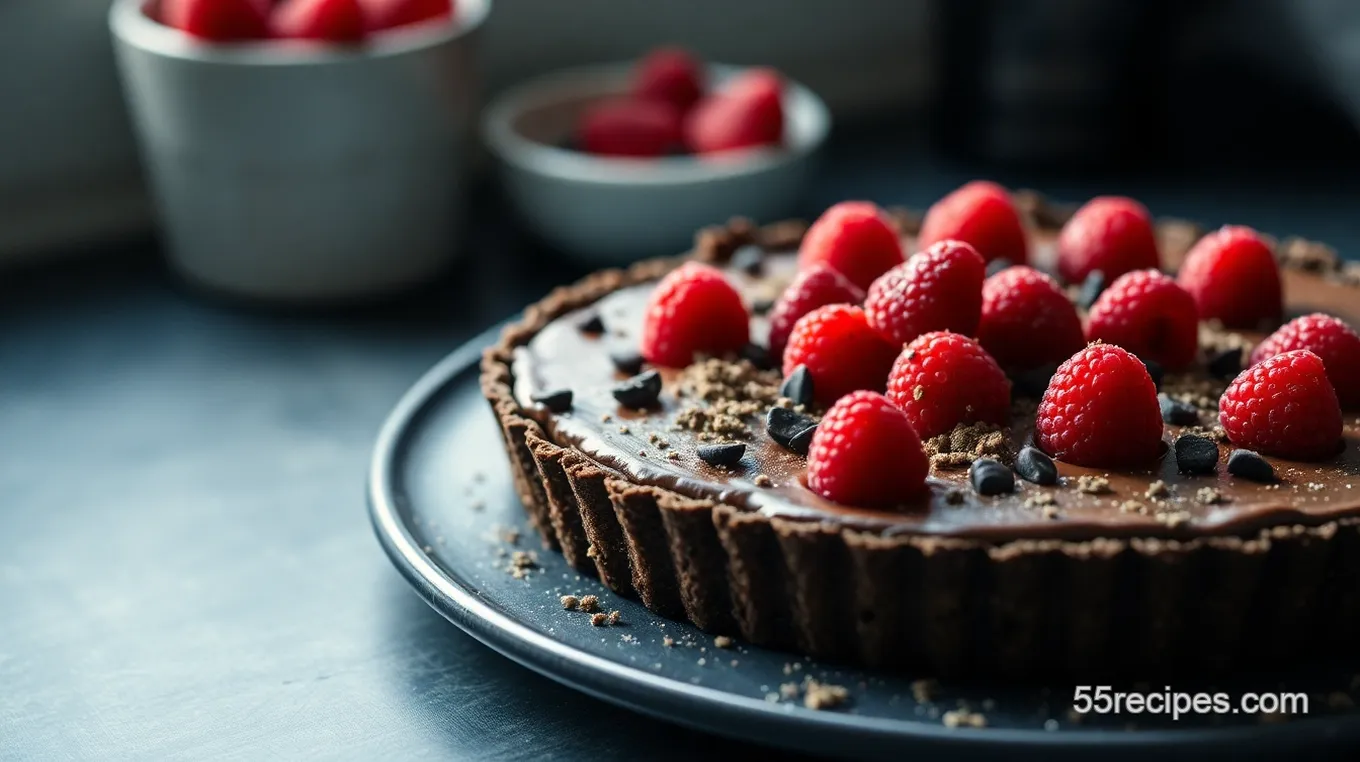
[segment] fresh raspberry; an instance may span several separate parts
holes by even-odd
[[[1038,271],[1026,266],[1013,266],[993,275],[984,282],[982,293],[982,309],[977,334],[980,344],[1005,368],[1015,370],[1029,369],[1066,360],[1085,345],[1081,322],[1074,307],[1052,279]]]
[[[270,20],[272,36],[279,38],[316,40],[343,43],[355,43],[363,40],[366,34],[364,14],[359,0],[285,0],[273,10]]]
[[[924,218],[918,240],[918,247],[924,249],[943,240],[952,239],[964,241],[974,247],[986,260],[1005,259],[1015,264],[1028,263],[1028,244],[1026,234],[1015,206],[1007,190],[993,182],[979,180],[968,183],[952,192],[931,206]]]
[[[807,230],[799,250],[798,265],[800,269],[808,269],[819,263],[824,263],[839,271],[860,288],[867,289],[880,275],[905,261],[900,239],[878,207],[870,202],[846,201],[830,207]]]
[[[701,98],[703,91],[703,72],[700,64],[688,51],[674,47],[662,47],[654,50],[639,62],[635,71],[631,91],[633,98],[649,100],[659,100],[669,104],[682,114],[686,112]]]
[[[734,78],[722,91],[702,98],[688,112],[683,126],[685,144],[694,154],[708,154],[782,143],[784,127],[784,114],[782,98],[782,81],[777,72],[767,69],[756,69]]]
[[[361,0],[369,33],[439,19],[450,19],[454,12],[454,0]]]
[[[1198,319],[1194,299],[1170,277],[1154,269],[1130,272],[1121,276],[1103,292],[1092,307],[1088,317],[1087,340],[1099,340],[1125,348],[1142,359],[1155,361],[1166,369],[1179,370],[1194,362],[1198,348]]]
[[[1108,196],[1094,198],[1078,210],[1063,227],[1057,242],[1057,268],[1061,277],[1070,283],[1082,283],[1092,270],[1101,270],[1108,282],[1130,271],[1149,268],[1156,269],[1160,261],[1151,218],[1145,207],[1137,201],[1124,197]]]
[[[717,268],[697,262],[688,262],[664,277],[651,294],[643,322],[641,352],[649,362],[660,366],[681,367],[690,364],[696,353],[720,355],[741,350],[749,341],[749,315],[738,292]]]
[[[1220,399],[1220,422],[1233,444],[1262,454],[1303,461],[1325,460],[1339,453],[1342,447],[1343,422],[1338,399],[1319,356],[1308,350],[1294,350],[1270,357],[1241,373],[1229,386]]]
[[[269,30],[268,18],[269,0],[162,0],[160,8],[160,18],[166,25],[179,29],[192,36],[211,41],[232,41],[262,39],[268,36]]]
[[[680,116],[671,105],[658,101],[616,99],[597,103],[584,112],[578,125],[578,143],[583,150],[589,153],[599,155],[644,158],[664,155],[680,142]]]
[[[1053,457],[1080,466],[1110,468],[1141,466],[1155,461],[1160,454],[1163,425],[1155,386],[1144,364],[1123,348],[1107,344],[1092,344],[1061,364],[1055,373],[1038,406],[1035,435],[1037,444]]]
[[[807,485],[811,490],[830,501],[846,505],[887,508],[909,502],[924,494],[929,462],[907,415],[882,395],[871,391],[856,391],[840,399],[823,417],[813,436],[808,455]]]
[[[871,326],[886,338],[900,345],[928,332],[943,330],[971,336],[976,333],[981,311],[982,293],[986,265],[976,250],[966,243],[950,240],[940,242],[912,256],[903,264],[893,268],[875,280],[868,291],[864,307]]]
[[[911,342],[897,359],[889,375],[887,397],[905,412],[922,439],[950,432],[957,424],[980,422],[1001,425],[1008,423],[1010,411],[1010,383],[996,361],[973,339],[954,333],[941,331],[924,334]]]
[[[819,264],[798,274],[776,301],[769,314],[770,325],[768,347],[771,356],[781,358],[793,327],[799,319],[816,308],[831,304],[849,304],[858,305],[864,301],[865,293],[838,272],[825,264]]]
[[[844,395],[860,389],[883,391],[898,350],[875,332],[868,324],[863,310],[857,306],[836,304],[820,307],[804,316],[795,324],[783,355],[783,374],[788,377],[799,365],[805,366],[812,378],[816,401],[823,406],[828,406]]]
[[[1218,319],[1229,329],[1256,329],[1277,324],[1282,317],[1282,292],[1279,272],[1270,248],[1253,229],[1241,226],[1226,226],[1203,237],[1188,253],[1178,275],[1178,283],[1195,298],[1201,320]]]
[[[1334,317],[1318,313],[1295,318],[1265,339],[1251,354],[1251,364],[1255,365],[1273,356],[1293,350],[1306,349],[1317,355],[1324,363],[1327,376],[1336,392],[1342,409],[1360,408],[1360,335],[1344,322]]]

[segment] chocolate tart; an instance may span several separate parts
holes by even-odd
[[[483,357],[481,387],[499,419],[519,495],[547,547],[559,549],[572,566],[665,616],[686,619],[705,630],[821,658],[948,677],[1102,674],[1138,677],[1258,668],[1347,652],[1360,635],[1360,417],[1347,411],[1344,452],[1325,464],[1271,461],[1280,480],[1268,485],[1231,477],[1225,466],[1230,447],[1221,443],[1217,474],[1180,476],[1172,454],[1147,472],[1109,473],[1058,463],[1062,483],[1048,488],[1018,480],[1015,494],[984,498],[969,489],[965,465],[986,443],[1012,451],[1028,437],[1034,402],[1017,395],[1015,426],[999,437],[935,439],[929,503],[908,511],[884,512],[830,504],[801,485],[805,459],[770,440],[762,421],[777,396],[778,374],[747,360],[709,360],[684,369],[660,369],[662,391],[653,409],[624,410],[610,391],[634,373],[642,310],[654,282],[684,259],[667,259],[597,273],[530,306]],[[806,226],[796,221],[761,227],[740,220],[700,233],[692,257],[726,268],[751,304],[769,303],[794,273],[794,253]],[[1289,314],[1324,310],[1360,326],[1360,279],[1325,246],[1292,239],[1278,245]],[[1207,372],[1209,361],[1262,338],[1204,327],[1204,360],[1189,373],[1166,376],[1164,392],[1198,405],[1198,430],[1215,437],[1217,397],[1228,381]],[[1024,191],[1016,196],[1031,231],[1034,264],[1051,262],[1054,238],[1071,211]],[[1158,222],[1164,264],[1173,269],[1202,231],[1188,222]],[[745,441],[746,455],[733,468],[711,466],[695,455],[702,443]],[[918,232],[919,216],[892,213],[905,240]],[[756,308],[752,335],[759,341],[767,327]],[[544,405],[545,393],[571,389],[569,410],[560,395]],[[1187,427],[1166,425],[1167,443]]]

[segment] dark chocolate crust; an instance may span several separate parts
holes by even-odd
[[[512,368],[514,352],[559,315],[587,306],[619,288],[656,279],[684,260],[676,257],[593,274],[531,306],[483,356],[481,386],[500,423],[517,490],[546,547],[561,550],[569,564],[664,616],[687,619],[702,629],[825,659],[948,677],[979,676],[1018,678],[1069,675],[1151,676],[1212,673],[1283,663],[1340,652],[1360,637],[1360,519],[1342,519],[1315,526],[1275,526],[1248,535],[1175,540],[1144,538],[994,542],[856,530],[837,523],[772,517],[634,482],[552,439],[516,401]],[[736,220],[700,233],[692,257],[720,264],[746,243],[774,249],[796,246],[806,226],[793,221],[762,227]],[[1070,211],[1023,191],[1016,200],[1023,211],[1044,224],[1060,224]],[[1343,277],[1343,269],[1285,255],[1283,265]],[[896,211],[893,219],[906,232],[915,232],[920,217]]]

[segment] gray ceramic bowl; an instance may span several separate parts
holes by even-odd
[[[569,70],[533,80],[504,94],[484,113],[483,137],[500,162],[503,187],[527,224],[543,239],[589,264],[607,265],[681,251],[689,245],[697,229],[742,215],[761,222],[778,219],[795,211],[830,127],[830,116],[823,102],[808,89],[790,80],[785,87],[785,145],[723,160],[684,156],[642,160],[594,156],[560,147],[571,135],[578,116],[590,103],[625,92],[633,67],[631,63]],[[715,87],[742,70],[732,66],[710,65],[708,71]]]

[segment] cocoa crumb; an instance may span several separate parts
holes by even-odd
[[[1217,488],[1209,487],[1203,487],[1196,492],[1195,501],[1202,504],[1209,505],[1219,504],[1228,501],[1228,498],[1224,495]]]
[[[599,601],[597,596],[593,595],[586,595],[580,598],[579,603],[580,610],[588,613],[597,611]]]
[[[617,625],[621,619],[621,612],[617,610],[613,610],[608,613],[607,618],[608,624],[613,625]]]
[[[1083,475],[1077,479],[1077,490],[1082,493],[1097,495],[1110,493],[1112,490],[1109,480],[1105,476]]]
[[[954,506],[963,504],[965,500],[965,494],[962,490],[955,488],[949,488],[944,495],[944,500],[946,504]]]
[[[765,488],[771,487],[773,483],[769,476],[763,474],[757,474],[753,479],[754,486]]]
[[[945,711],[942,717],[942,722],[946,727],[955,728],[961,727],[984,728],[987,724],[985,715],[964,709]]]
[[[1042,508],[1042,515],[1048,519],[1058,519],[1061,515],[1059,510],[1055,506],[1047,505]]]
[[[716,636],[713,641],[716,648],[725,649],[732,647],[733,641],[730,637],[724,636]]]
[[[1149,484],[1144,494],[1145,498],[1152,500],[1160,500],[1170,496],[1170,489],[1164,480],[1157,480]]]
[[[1148,510],[1146,504],[1133,500],[1126,500],[1120,503],[1118,507],[1121,513],[1127,513],[1146,514]]]
[[[843,704],[849,699],[849,691],[844,686],[822,683],[808,677],[804,684],[804,706],[809,709],[818,710],[834,708]]]
[[[800,689],[797,683],[791,682],[783,683],[779,686],[779,694],[782,699],[789,700],[797,698],[800,693]]]
[[[919,703],[928,703],[932,701],[938,693],[939,685],[938,681],[931,679],[919,679],[913,681],[910,685],[914,700]]]
[[[674,450],[669,450],[666,455],[667,459],[674,461],[677,461],[681,459],[680,453]]]
[[[631,430],[629,426],[622,424],[618,426],[618,432],[621,434],[629,434]]]
[[[662,641],[662,645],[667,648],[675,647],[675,640],[669,636],[664,636]]]
[[[573,610],[578,607],[579,601],[577,597],[573,595],[564,595],[559,599],[564,610]]]
[[[923,445],[926,453],[930,458],[932,467],[939,469],[959,469],[968,467],[978,458],[991,458],[1009,466],[1015,459],[1009,430],[998,426],[979,422],[970,424],[960,424],[948,433],[929,438]]]
[[[749,360],[731,361],[710,358],[690,365],[681,375],[678,386],[683,396],[696,400],[698,404],[687,407],[676,416],[676,422],[681,428],[698,433],[706,433],[734,439],[750,437],[750,430],[745,419],[759,415],[778,401],[780,380],[778,372],[758,370]]]
[[[1048,506],[1052,506],[1056,504],[1056,496],[1050,492],[1041,492],[1030,495],[1026,498],[1023,503],[1025,507],[1032,508]]]
[[[607,622],[607,616],[603,613],[594,613],[590,620],[591,625],[598,627],[605,626]]]
[[[1182,511],[1170,511],[1157,514],[1157,519],[1169,527],[1174,528],[1189,522],[1192,518],[1189,512],[1181,510]]]
[[[912,395],[914,400],[918,401],[924,398],[924,386],[918,385],[913,388]]]

